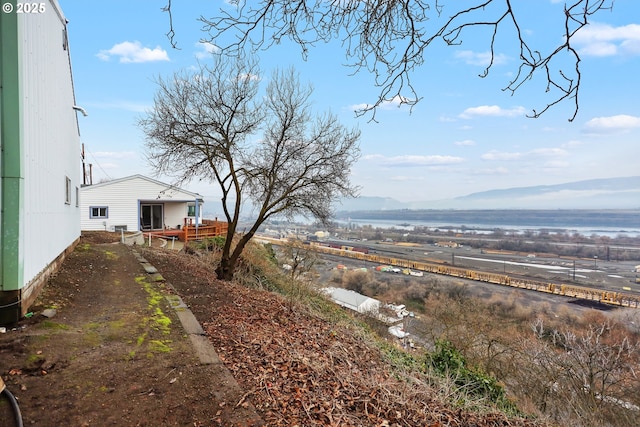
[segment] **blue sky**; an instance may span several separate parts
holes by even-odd
[[[493,189],[561,183],[589,179],[640,175],[640,80],[640,3],[636,0],[616,0],[613,11],[603,11],[592,18],[592,25],[582,30],[574,42],[582,56],[582,82],[579,114],[572,123],[573,104],[567,101],[534,120],[525,115],[548,104],[543,82],[535,79],[513,95],[501,90],[517,70],[517,52],[507,32],[497,45],[495,65],[487,79],[477,77],[485,67],[489,44],[483,32],[470,33],[460,46],[444,47],[441,43],[429,51],[424,65],[415,71],[412,78],[422,100],[412,110],[389,103],[376,113],[377,123],[353,115],[355,106],[374,102],[378,94],[371,75],[362,72],[351,77],[349,68],[344,67],[344,53],[337,44],[318,46],[304,62],[297,46],[288,42],[260,54],[260,67],[266,76],[276,67],[294,66],[300,73],[302,81],[314,85],[313,107],[319,112],[330,110],[346,125],[360,128],[362,157],[353,169],[351,180],[361,187],[361,195],[391,197],[406,202],[443,199]],[[93,182],[136,174],[154,176],[144,157],[144,136],[135,123],[151,107],[156,86],[153,79],[212,60],[206,51],[212,47],[199,41],[205,37],[197,16],[214,16],[220,8],[232,8],[222,0],[173,2],[173,18],[179,50],[172,48],[165,34],[169,30],[168,15],[161,10],[166,0],[131,1],[113,0],[108,1],[58,0],[68,23],[76,102],[90,114],[86,117],[79,116],[82,142],[86,145],[86,162],[93,164]],[[521,30],[544,47],[561,40],[561,21],[554,21],[564,6],[559,0],[519,1],[523,18]],[[206,202],[220,198],[213,184],[191,183],[186,188],[204,195]]]

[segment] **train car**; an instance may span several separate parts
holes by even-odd
[[[385,271],[403,272],[399,267],[416,270],[423,272],[439,274],[495,284],[508,286],[575,298],[585,299],[615,305],[640,308],[640,297],[634,295],[589,288],[574,285],[550,283],[526,278],[509,276],[505,274],[497,274],[455,267],[454,265],[440,264],[403,259],[375,254],[369,254],[368,248],[362,248],[328,242],[311,242],[319,251],[384,265]],[[380,266],[375,269],[379,271],[384,267]]]

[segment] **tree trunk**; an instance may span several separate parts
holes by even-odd
[[[235,262],[228,257],[223,256],[218,267],[216,269],[216,274],[219,280],[230,281],[232,280],[234,275],[235,269]]]
[[[255,232],[254,230],[251,230],[242,237],[232,251],[230,251],[231,247],[224,246],[219,266],[217,267],[216,272],[218,279],[226,281],[232,281],[238,261],[245,247]],[[230,239],[228,235],[226,239]]]

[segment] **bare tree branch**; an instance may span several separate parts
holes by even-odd
[[[529,117],[538,117],[561,102],[571,100],[574,104],[574,111],[569,120],[575,120],[579,107],[578,93],[581,81],[579,52],[572,47],[572,38],[598,12],[612,8],[614,0],[574,0],[566,4],[563,11],[564,17],[563,40],[550,49],[534,46],[519,25],[527,16],[513,7],[512,0],[477,0],[470,6],[459,6],[457,2],[438,0],[341,0],[333,1],[311,0],[263,0],[254,5],[244,1],[237,1],[235,11],[221,10],[217,16],[200,18],[210,38],[223,52],[234,56],[248,48],[253,51],[263,50],[288,39],[299,45],[303,59],[316,44],[339,39],[344,50],[347,66],[352,67],[354,74],[363,71],[372,73],[379,91],[376,101],[356,114],[372,113],[374,121],[376,108],[393,100],[412,107],[421,99],[413,84],[415,70],[429,60],[427,49],[438,39],[450,46],[458,45],[471,28],[488,28],[491,35],[488,42],[491,60],[479,77],[486,77],[495,64],[497,38],[503,33],[508,42],[518,46],[520,63],[514,78],[507,83],[503,90],[514,93],[539,74],[547,80],[546,90],[553,100],[541,109],[533,109]],[[171,18],[171,1],[164,8]],[[232,36],[231,42],[221,45],[226,36]],[[567,60],[573,65],[566,70],[563,65]],[[512,41],[508,31],[515,31],[516,36]],[[168,35],[173,42],[172,28]]]

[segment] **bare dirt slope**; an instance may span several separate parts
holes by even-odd
[[[452,409],[437,401],[427,387],[402,380],[390,373],[379,352],[368,345],[367,339],[349,327],[338,326],[308,314],[305,308],[277,295],[216,280],[209,266],[193,255],[158,249],[144,249],[142,253],[160,272],[172,287],[150,281],[128,246],[103,242],[104,236],[86,235],[34,306],[34,315],[0,337],[0,373],[19,400],[26,426],[172,426],[251,426],[255,425],[288,426],[530,426],[535,422],[492,414],[482,414]],[[174,313],[162,297],[175,289],[197,317],[221,359],[243,389],[238,391],[229,386],[228,370],[200,364]],[[38,313],[50,305],[58,307],[57,315],[49,320]],[[0,402],[0,426],[8,425],[8,406]]]
[[[240,393],[229,393],[228,372],[200,364],[178,320],[162,296],[167,292],[162,283],[153,283],[134,257],[130,248],[120,244],[100,243],[102,236],[93,235],[83,239],[66,261],[58,274],[46,287],[33,308],[34,315],[0,336],[0,375],[4,378],[8,388],[18,399],[25,425],[46,426],[168,426],[260,425],[259,418],[247,407],[234,405],[242,398]],[[4,400],[0,405],[0,426],[11,426],[9,408]],[[49,320],[40,314],[43,308],[57,306],[57,314]]]

